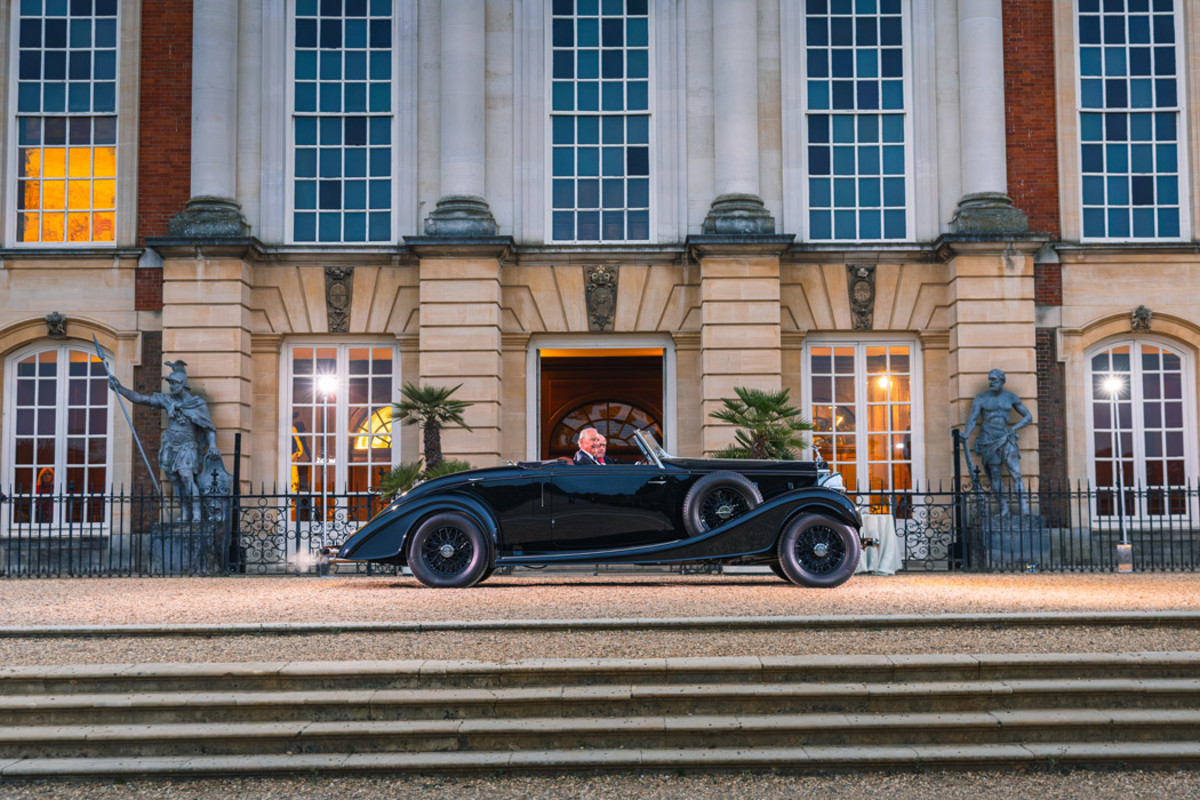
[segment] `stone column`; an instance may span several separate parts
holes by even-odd
[[[692,240],[692,249],[700,264],[701,276],[700,384],[701,402],[700,432],[702,452],[709,454],[733,443],[733,431],[729,424],[710,418],[709,413],[723,406],[722,399],[735,397],[734,386],[778,391],[782,385],[780,255],[790,242],[790,237],[772,237],[776,240],[752,248],[730,236],[726,242]]]
[[[963,196],[960,200],[952,225],[957,233],[1007,233],[1028,231],[1028,223],[1024,214],[1014,207],[1007,193],[1003,40],[1001,0],[958,0],[958,31],[961,159]]]
[[[759,193],[757,8],[757,0],[721,0],[713,4],[714,134],[716,197],[703,224],[704,234],[733,235],[758,235],[775,233],[774,219],[765,208]]]
[[[435,209],[425,221],[425,235],[443,237],[495,236],[497,226],[485,199],[485,8],[478,0],[443,0],[441,7],[440,141],[441,153],[441,196]]]
[[[462,385],[453,397],[472,403],[463,416],[472,429],[450,428],[442,430],[443,453],[447,459],[463,459],[475,466],[493,465],[501,460],[503,348],[501,329],[501,266],[511,249],[511,240],[494,237],[478,244],[444,244],[430,237],[410,237],[405,240],[419,256],[419,385],[452,387]]]
[[[173,237],[196,238],[214,238],[243,236],[249,231],[236,198],[237,184],[237,87],[239,0],[196,0],[193,5],[193,61],[191,139],[191,196],[184,211],[169,221],[169,234]]]

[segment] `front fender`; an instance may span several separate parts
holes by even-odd
[[[823,512],[853,527],[861,533],[863,523],[860,511],[851,498],[839,492],[816,489],[804,489],[788,494],[795,497],[802,497],[806,502],[803,508],[796,510],[781,528],[781,532],[795,517],[805,514],[815,512]]]
[[[408,503],[402,501],[389,506],[356,531],[340,548],[337,558],[350,560],[405,562],[404,550],[409,535],[423,519],[436,512],[455,511],[466,514],[476,521],[497,547],[499,543],[499,527],[492,512],[482,503],[470,495],[450,493],[420,498]]]

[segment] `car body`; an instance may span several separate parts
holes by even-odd
[[[455,473],[422,483],[394,500],[341,546],[338,559],[407,565],[423,584],[441,587],[468,587],[486,578],[496,567],[562,564],[766,564],[782,578],[803,586],[834,587],[851,577],[861,556],[861,517],[852,500],[840,489],[840,477],[825,468],[823,462],[692,458],[677,458],[666,453],[647,430],[634,435],[645,457],[640,463],[585,466],[562,460],[522,462]]]

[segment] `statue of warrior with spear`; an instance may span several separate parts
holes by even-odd
[[[117,393],[133,402],[161,408],[167,413],[168,425],[163,435],[158,457],[160,468],[168,473],[182,508],[179,522],[202,521],[201,491],[197,481],[208,459],[221,457],[216,445],[216,431],[204,399],[192,393],[186,373],[186,363],[180,360],[164,362],[171,370],[166,379],[170,391],[144,395],[125,388],[111,372],[108,378],[109,386]]]

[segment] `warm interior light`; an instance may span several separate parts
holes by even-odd
[[[327,397],[335,393],[337,386],[337,380],[335,376],[331,374],[323,374],[317,376],[316,383],[318,393]]]
[[[882,389],[887,389],[890,384],[890,377],[886,375],[881,375],[877,382],[878,386]]]
[[[393,416],[393,408],[389,405],[376,410],[358,432],[354,440],[354,450],[365,450],[371,448],[387,448],[391,446],[391,436]]]

